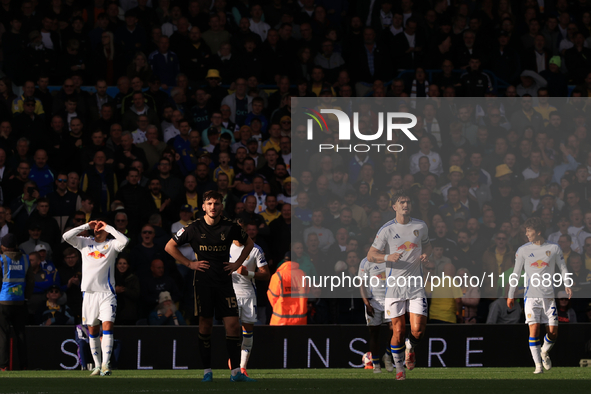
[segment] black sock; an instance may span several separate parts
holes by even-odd
[[[198,336],[198,345],[201,358],[203,366],[203,369],[211,369],[211,335],[206,335],[199,333]]]
[[[233,369],[240,368],[241,344],[242,342],[240,337],[226,336],[226,341],[228,356],[231,362],[231,368]]]
[[[421,337],[417,338],[411,333],[408,336],[410,342],[412,347],[414,348],[419,344]]]

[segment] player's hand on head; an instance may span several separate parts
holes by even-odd
[[[204,271],[209,268],[209,264],[208,261],[203,260],[201,261],[193,261],[189,264],[189,268],[190,268],[193,270],[205,272]]]
[[[107,225],[106,223],[102,221],[98,221],[95,230],[97,231],[101,231],[105,229]]]

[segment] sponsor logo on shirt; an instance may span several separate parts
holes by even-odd
[[[88,256],[94,258],[94,259],[98,259],[106,257],[106,255],[98,251],[94,251],[89,253],[88,252]]]
[[[185,229],[183,228],[181,228],[181,229],[177,231],[176,236],[179,237],[184,233]]]
[[[538,260],[530,264],[531,268],[532,267],[540,268],[548,266],[548,263],[545,262],[541,260]]]
[[[200,245],[199,248],[200,251],[208,251],[219,252],[228,250],[226,245],[218,246],[214,246]]]
[[[415,243],[411,243],[413,242],[406,241],[404,244],[400,245],[397,249],[397,251],[411,251],[419,246]]]

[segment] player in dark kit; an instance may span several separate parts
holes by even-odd
[[[211,339],[214,311],[217,318],[223,318],[226,333],[226,342],[232,370],[231,382],[250,382],[255,381],[240,372],[240,361],[241,343],[238,306],[233,286],[231,274],[241,266],[252,250],[254,243],[240,226],[221,215],[223,209],[222,200],[223,196],[216,191],[207,191],[203,197],[204,217],[194,221],[178,231],[167,244],[165,250],[175,259],[195,271],[194,283],[197,308],[196,313],[199,317],[199,348],[204,369],[204,383],[213,381],[211,366]],[[245,246],[235,263],[229,263],[231,245],[235,239]],[[177,247],[190,243],[198,261],[191,261],[184,257]]]

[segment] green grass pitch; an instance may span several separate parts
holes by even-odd
[[[300,392],[337,393],[365,393],[377,390],[392,390],[397,393],[428,394],[441,393],[460,394],[507,393],[512,392],[521,394],[532,393],[591,393],[591,368],[555,368],[540,375],[533,375],[533,368],[419,368],[407,373],[407,381],[396,381],[394,373],[373,374],[372,370],[350,369],[303,369],[249,370],[249,375],[259,380],[255,383],[229,383],[229,370],[214,370],[214,383],[201,383],[202,370],[171,371],[167,370],[140,371],[130,370],[114,371],[111,377],[89,377],[89,371],[44,371],[0,372],[0,393],[30,394],[39,393],[77,393],[84,394],[129,393],[258,392],[296,393]]]

